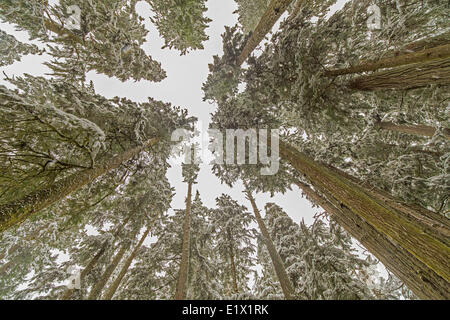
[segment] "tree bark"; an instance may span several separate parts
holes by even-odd
[[[286,271],[284,264],[281,258],[272,241],[269,233],[260,214],[259,210],[253,197],[246,183],[244,181],[245,188],[245,192],[251,204],[259,227],[262,234],[273,264],[276,274],[281,286],[285,299],[290,300],[294,299],[294,290]]]
[[[423,87],[434,84],[435,85],[446,85],[450,84],[450,58],[443,59],[438,59],[423,63],[412,64],[382,71],[365,76],[362,76],[350,81],[348,86],[352,89],[364,91],[370,91],[388,89],[411,89]]]
[[[123,245],[119,250],[119,251],[114,257],[112,261],[105,270],[98,281],[96,283],[91,290],[87,298],[89,300],[94,300],[98,298],[100,296],[101,292],[110,278],[112,274],[121,260],[127,250],[128,250],[130,246],[128,243],[127,245]]]
[[[422,299],[449,299],[448,282],[434,273],[424,264],[419,261],[412,255],[398,246],[389,238],[380,233],[372,226],[346,208],[338,205],[335,205],[319,194],[308,185],[298,181],[294,182],[313,203],[320,206],[329,214],[351,235],[357,240],[382,263],[391,272],[396,276],[418,297]]]
[[[186,293],[186,287],[188,278],[188,274],[190,254],[190,215],[191,207],[192,185],[191,181],[188,185],[188,190],[186,202],[186,208],[184,225],[183,230],[183,238],[182,253],[179,272],[174,299],[177,300],[184,300]]]
[[[382,54],[383,58],[388,58],[410,53],[417,52],[448,44],[450,43],[450,32],[445,32],[445,33],[429,38],[427,38],[406,44],[398,50],[388,50]],[[370,63],[375,61],[366,60],[362,60],[360,64]]]
[[[88,264],[83,270],[80,275],[80,282],[83,283],[83,281],[86,277],[93,269],[99,260],[103,255],[108,247],[109,241],[104,241],[100,249],[94,257],[90,260]],[[122,223],[116,230],[113,235],[114,238],[118,236],[130,219],[130,218],[129,214]],[[61,300],[69,300],[72,296],[74,292],[75,289],[69,289],[68,287],[64,293],[61,298]]]
[[[230,261],[231,267],[232,281],[232,285],[234,293],[238,293],[237,277],[235,261],[233,248],[232,243],[232,239],[231,230],[229,229],[227,230],[229,246]]]
[[[280,141],[280,157],[287,161],[301,174],[310,181],[319,193],[324,194],[351,217],[368,224],[381,235],[391,241],[407,255],[412,257],[417,264],[424,265],[428,274],[434,274],[428,278],[425,278],[416,285],[425,286],[427,281],[431,281],[433,286],[437,288],[442,287],[442,281],[446,282],[446,289],[448,289],[448,282],[450,278],[450,271],[448,267],[450,256],[449,242],[450,230],[448,222],[434,213],[422,208],[415,208],[404,205],[389,195],[375,189],[364,188],[361,184],[356,183],[356,179],[352,178],[336,169],[319,163],[285,143]]]
[[[432,48],[430,48],[417,52],[409,53],[391,57],[383,58],[377,61],[363,63],[358,65],[340,69],[330,70],[325,73],[326,76],[337,76],[364,72],[375,71],[379,69],[390,68],[406,65],[417,63],[424,63],[432,60],[450,58],[450,44],[446,44]]]
[[[140,248],[147,237],[152,227],[148,227],[146,231],[144,233],[140,240],[133,250],[129,257],[128,257],[121,270],[118,276],[105,292],[104,297],[103,295],[103,300],[111,300],[120,284],[128,270],[128,269],[136,256],[137,253]]]
[[[0,233],[11,227],[19,224],[34,214],[69,195],[106,173],[117,168],[123,163],[129,160],[141,152],[157,143],[158,139],[154,138],[147,141],[144,145],[130,149],[118,155],[113,157],[97,167],[86,169],[59,180],[52,185],[32,193],[19,199],[0,206]]]
[[[430,126],[422,125],[398,125],[391,122],[378,122],[374,125],[381,129],[414,135],[430,137],[434,136],[436,132],[436,129]],[[446,128],[444,130],[444,134],[447,139],[450,139],[450,129]]]
[[[289,6],[293,0],[272,0],[257,26],[248,40],[244,48],[238,58],[236,62],[238,66],[241,66],[254,50],[261,42],[265,37],[267,33],[271,31],[272,28],[281,16],[286,10]],[[303,0],[297,0],[300,1],[305,1]]]

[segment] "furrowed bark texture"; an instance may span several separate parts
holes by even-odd
[[[446,58],[444,59],[437,59],[429,62],[412,64],[374,73],[366,76],[362,76],[350,81],[349,83],[349,87],[356,90],[369,91],[391,89],[410,89],[424,87],[431,85],[446,85],[450,84],[450,58]]]
[[[450,57],[450,44],[447,44],[436,47],[427,49],[417,52],[410,53],[381,59],[377,61],[369,62],[346,68],[340,69],[331,70],[325,73],[328,76],[335,76],[365,72],[371,71],[375,71],[379,69],[389,68],[412,64],[417,63],[421,63],[433,60],[440,59],[444,59]]]
[[[388,239],[406,255],[410,257],[418,265],[424,266],[425,273],[430,278],[423,278],[418,285],[424,286],[428,282],[432,282],[434,288],[444,288],[448,290],[448,283],[450,276],[448,265],[450,254],[449,242],[450,230],[447,222],[434,213],[422,208],[406,206],[397,201],[387,194],[375,189],[371,190],[356,183],[356,179],[352,178],[336,169],[320,164],[286,143],[280,141],[280,157],[287,161],[300,173],[312,183],[315,189],[332,201],[335,206],[342,209],[338,212],[346,212],[348,216],[346,222],[351,218],[358,223],[364,222],[379,234]],[[442,294],[442,290],[437,290],[436,295]],[[357,239],[362,237],[352,233]]]
[[[397,245],[388,237],[380,233],[373,227],[350,210],[337,204],[334,204],[324,197],[320,195],[308,185],[297,181],[296,184],[312,202],[321,207],[329,214],[350,234],[357,240],[384,265],[391,272],[400,279],[417,296],[422,299],[450,299],[448,282],[431,270],[424,264],[419,261],[411,254]]]

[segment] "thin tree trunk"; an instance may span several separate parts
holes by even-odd
[[[340,69],[330,70],[325,73],[326,76],[337,76],[364,72],[375,71],[379,69],[390,68],[406,65],[417,63],[424,63],[432,60],[450,58],[450,43],[436,47],[427,49],[420,51],[381,59],[377,61],[363,63],[358,65]]]
[[[129,257],[128,257],[121,270],[118,276],[105,292],[104,297],[103,295],[103,300],[111,300],[120,284],[128,270],[136,255],[138,251],[147,237],[152,227],[148,227],[146,231],[144,233],[140,240],[133,250]]]
[[[192,185],[191,181],[188,185],[188,190],[186,202],[186,208],[184,225],[183,230],[183,238],[182,253],[179,272],[174,299],[177,300],[184,300],[186,293],[186,287],[188,278],[188,274],[190,254],[190,215],[191,207]]]
[[[374,125],[381,129],[408,134],[422,136],[431,137],[435,135],[436,129],[430,126],[422,125],[398,125],[391,122],[378,122]],[[450,129],[444,128],[444,134],[448,140],[450,138]]]
[[[349,82],[349,87],[357,90],[368,91],[388,89],[410,89],[423,87],[434,84],[435,85],[446,85],[450,84],[450,58],[443,59],[438,59],[423,63],[412,64],[383,71],[378,72],[370,75],[359,77]]]
[[[71,31],[65,28],[64,28],[51,20],[46,18],[44,18],[44,25],[46,29],[56,34],[61,37],[65,37],[65,40],[69,40],[73,42],[75,46],[76,43],[83,44],[85,40],[81,38]]]
[[[32,215],[69,195],[73,192],[78,190],[92,181],[110,171],[117,168],[123,163],[129,160],[141,152],[157,143],[158,139],[154,138],[147,141],[144,145],[130,149],[118,155],[113,157],[97,167],[86,169],[59,180],[52,185],[32,193],[19,199],[0,206],[0,233],[11,227],[21,223]]]
[[[93,269],[99,260],[103,255],[105,253],[109,243],[109,241],[104,241],[100,249],[93,258],[89,261],[88,265],[84,268],[80,275],[80,281],[83,285],[83,282],[86,277]],[[117,237],[123,229],[130,219],[130,215],[128,215],[122,223],[116,230],[113,235],[113,238]],[[68,287],[64,293],[61,298],[61,300],[69,300],[72,296],[74,292],[75,289],[69,289]]]
[[[428,210],[405,206],[390,196],[375,189],[371,190],[356,183],[356,179],[350,178],[336,169],[320,164],[284,142],[280,142],[280,156],[291,164],[295,169],[312,183],[318,192],[324,194],[351,217],[368,224],[384,237],[391,240],[406,255],[412,256],[416,263],[425,266],[428,275],[434,275],[423,279],[416,284],[420,287],[425,286],[427,281],[432,282],[432,286],[436,288],[442,287],[443,281],[447,283],[446,289],[448,289],[448,282],[450,278],[450,271],[448,267],[450,256],[449,242],[450,230],[447,222]],[[404,282],[408,279],[401,278]]]
[[[281,16],[286,10],[289,6],[293,0],[272,0],[257,26],[248,40],[244,48],[241,53],[237,59],[237,65],[241,66],[254,50],[258,46],[275,24]],[[300,1],[305,1],[303,0],[297,0]]]
[[[379,260],[412,291],[417,296],[422,299],[448,299],[450,296],[448,288],[448,282],[438,276],[425,265],[419,261],[412,255],[398,246],[389,238],[380,233],[372,226],[346,208],[335,205],[320,195],[309,186],[301,182],[296,182],[296,184],[307,196],[314,203],[322,208],[328,213],[350,234],[356,239]]]
[[[112,261],[105,270],[98,281],[96,283],[91,290],[87,298],[89,300],[94,300],[98,298],[100,296],[101,292],[117,267],[122,258],[131,245],[127,244],[122,246],[121,247],[118,252],[114,257]]]
[[[273,264],[276,274],[281,286],[285,299],[290,300],[294,299],[294,290],[288,276],[283,262],[271,239],[270,235],[265,225],[255,201],[246,183],[244,181],[245,188],[245,192],[252,206],[258,225],[262,234]]]
[[[235,261],[233,248],[232,243],[232,239],[231,230],[229,229],[227,230],[228,236],[229,247],[230,261],[231,267],[232,281],[232,285],[234,293],[238,293],[237,277]]]

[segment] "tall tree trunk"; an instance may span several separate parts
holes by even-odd
[[[144,233],[140,240],[133,250],[129,257],[128,257],[121,270],[118,276],[105,292],[104,297],[103,295],[103,300],[111,300],[120,284],[128,270],[128,269],[136,256],[137,253],[140,248],[147,237],[152,227],[148,227]]]
[[[446,85],[450,84],[450,58],[446,58],[444,59],[438,59],[423,63],[412,64],[382,71],[365,76],[358,77],[349,82],[349,87],[357,90],[368,91],[388,89],[410,89],[424,87],[432,84],[439,85]]]
[[[398,248],[414,258],[418,264],[423,265],[428,269],[426,273],[434,275],[423,279],[416,285],[425,286],[427,281],[432,282],[434,287],[439,288],[445,281],[447,291],[450,272],[448,265],[450,254],[449,242],[450,230],[448,221],[434,213],[422,208],[417,208],[403,205],[391,196],[378,190],[366,188],[355,179],[332,167],[320,164],[299,151],[283,142],[280,142],[280,157],[287,161],[301,174],[310,181],[319,192],[326,195],[328,199],[355,219],[361,220],[371,226],[384,237],[391,240]]]
[[[184,300],[186,293],[186,287],[188,278],[188,274],[190,254],[190,220],[191,204],[192,188],[192,184],[193,183],[189,182],[186,202],[186,208],[184,225],[183,230],[183,238],[182,253],[178,277],[174,299],[177,300]]]
[[[389,238],[379,232],[372,226],[348,209],[332,203],[318,193],[305,183],[299,182],[294,182],[306,195],[313,203],[320,206],[329,214],[350,234],[356,239],[380,261],[386,266],[389,271],[402,280],[409,289],[413,291],[415,295],[422,299],[448,299],[450,296],[447,282],[433,272],[424,264],[419,261],[412,255],[398,246]]]
[[[229,250],[230,258],[231,271],[232,277],[232,285],[234,293],[238,293],[237,277],[235,261],[234,254],[234,252],[232,244],[232,239],[231,230],[228,228],[227,232],[228,234]]]
[[[245,191],[248,199],[251,203],[258,225],[262,234],[274,267],[276,274],[281,286],[285,299],[290,300],[294,299],[294,290],[288,276],[283,262],[271,239],[270,235],[265,225],[255,201],[246,183],[244,181]]]
[[[383,53],[383,58],[388,58],[410,53],[417,52],[436,47],[449,44],[450,42],[450,32],[445,32],[445,33],[432,37],[405,44],[399,49],[395,50],[389,50]],[[370,63],[375,61],[365,60],[361,60],[360,64]]]
[[[78,190],[92,181],[108,172],[117,168],[123,163],[129,160],[141,152],[157,143],[158,139],[154,138],[149,140],[141,146],[130,149],[116,156],[93,168],[86,169],[59,180],[52,185],[32,193],[19,199],[0,206],[0,233],[11,227],[19,224],[34,214],[69,195],[73,192]]]
[[[87,298],[89,300],[93,300],[97,299],[100,295],[103,289],[120,262],[125,253],[129,248],[131,244],[125,244],[127,245],[122,245],[118,252],[114,257],[112,261],[105,270],[98,281],[95,284],[91,290]]]
[[[244,48],[241,53],[237,59],[237,65],[241,66],[254,50],[258,46],[275,24],[281,16],[286,10],[289,6],[293,0],[272,0],[257,26],[248,40]],[[297,0],[300,1],[305,1],[303,0]]]
[[[432,60],[450,58],[450,43],[436,47],[427,49],[417,52],[409,53],[391,57],[384,58],[377,61],[363,63],[358,65],[340,69],[331,70],[325,73],[328,76],[337,76],[364,72],[375,71],[379,69],[390,68],[406,65],[417,63],[423,63]]]
[[[374,125],[378,128],[391,131],[409,134],[414,135],[432,137],[436,133],[436,129],[430,126],[422,125],[398,125],[391,122],[378,122]],[[450,138],[450,129],[444,128],[444,134],[448,140]]]
[[[97,263],[106,251],[108,247],[109,243],[109,241],[104,241],[100,249],[96,254],[89,262],[88,264],[83,270],[80,274],[80,281],[82,285],[84,283],[83,282],[86,277],[93,269]],[[130,219],[130,215],[128,215],[122,223],[116,230],[113,235],[113,238],[116,238],[118,236]],[[73,294],[75,289],[70,289],[68,288],[63,294],[61,298],[61,300],[68,300],[71,298]]]

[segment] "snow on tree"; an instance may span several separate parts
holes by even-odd
[[[50,6],[47,1],[34,0],[30,1],[3,1],[0,6],[0,17],[2,21],[15,24],[18,30],[28,31],[31,39],[37,39],[48,44],[48,52],[54,59],[47,64],[52,70],[54,75],[67,80],[75,80],[84,81],[86,73],[93,70],[111,77],[116,77],[123,82],[130,79],[139,80],[162,81],[166,75],[160,64],[147,55],[142,48],[147,32],[141,18],[135,11],[136,0],[130,1],[124,0],[98,1],[83,0],[76,3],[80,11],[80,28],[72,28],[68,25],[69,13],[69,8],[73,5],[72,1],[64,0],[54,6]]]
[[[36,45],[23,43],[19,41],[13,36],[8,34],[2,30],[0,30],[0,67],[8,65],[21,60],[21,57],[25,55],[42,53]]]
[[[203,49],[203,43],[209,39],[205,31],[211,20],[204,15],[207,10],[204,0],[186,0],[182,1],[172,0],[146,0],[150,5],[155,15],[151,20],[156,26],[161,35],[165,41],[165,45],[163,48],[167,47],[171,49],[173,48],[180,51],[182,55],[191,50]]]
[[[252,242],[255,236],[255,230],[248,227],[254,220],[247,208],[231,198],[229,195],[222,194],[220,197],[216,198],[216,209],[212,210],[211,223],[214,234],[214,241],[215,245],[213,248],[214,253],[219,256],[217,260],[220,270],[220,279],[225,290],[224,294],[227,296],[240,293],[250,293],[250,287],[248,289],[249,277],[253,272],[254,260],[252,257],[256,251]]]
[[[167,158],[171,151],[169,133],[178,128],[189,128],[193,118],[188,118],[184,110],[149,98],[148,102],[138,104],[125,98],[106,99],[88,90],[54,80],[27,76],[10,81],[19,89],[14,91],[1,87],[4,107],[2,111],[8,121],[4,124],[9,134],[2,140],[3,156],[6,161],[3,169],[7,178],[1,192],[6,195],[2,200],[2,220],[6,223],[5,228],[16,223],[10,214],[17,214],[15,202],[23,210],[30,210],[28,215],[56,201],[134,157],[151,146],[160,143],[153,150]],[[30,202],[31,209],[27,209],[24,203],[29,202],[22,196],[31,192],[41,192],[43,188],[56,188],[58,184],[58,193],[49,192],[56,198],[49,200],[47,191]],[[16,126],[16,122],[25,122],[23,127]],[[21,188],[26,185],[18,194],[13,191]],[[16,181],[29,183],[17,185]]]

